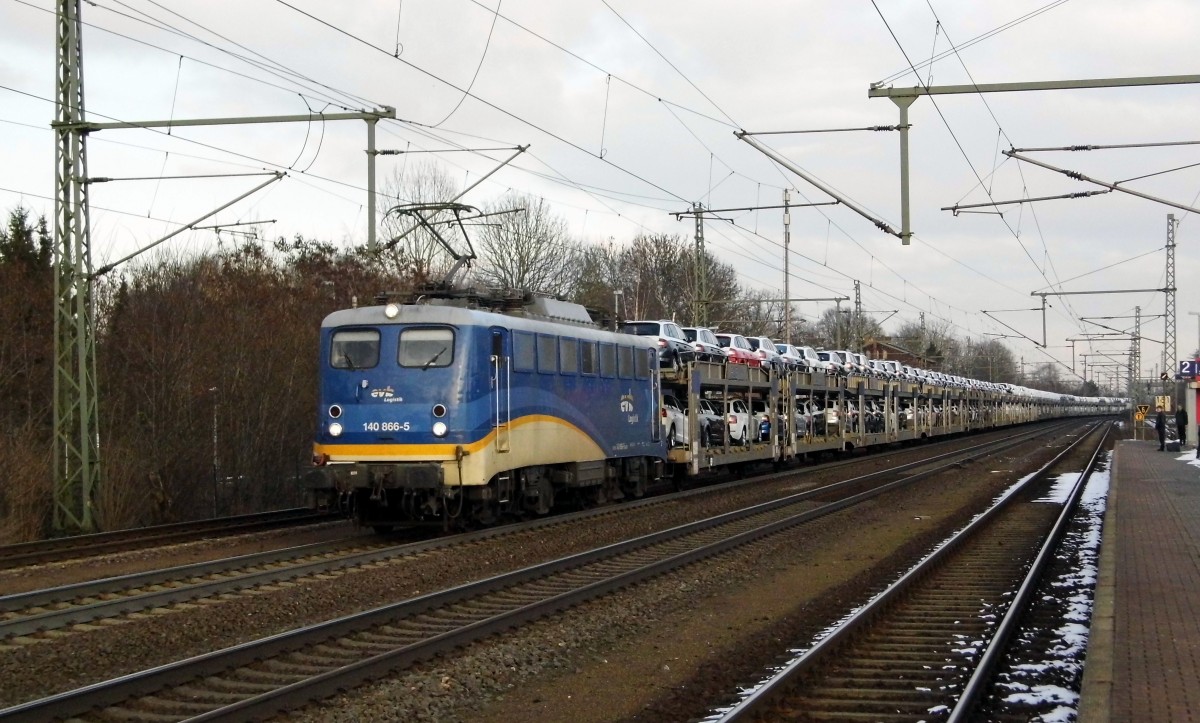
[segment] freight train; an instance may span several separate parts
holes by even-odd
[[[654,339],[619,332],[576,303],[525,293],[486,293],[468,290],[439,292],[330,313],[321,327],[319,406],[310,485],[362,523],[382,532],[398,525],[428,523],[457,528],[491,524],[506,518],[545,514],[559,507],[593,505],[641,495],[658,483],[687,484],[690,479],[761,463],[781,465],[821,452],[835,452],[1071,415],[1114,414],[1127,407],[1127,400],[1065,396],[997,384],[938,386],[902,378],[844,376],[815,370],[788,370],[697,360],[662,370]]]

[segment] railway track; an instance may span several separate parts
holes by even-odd
[[[311,524],[339,519],[343,514],[318,512],[308,508],[295,508],[224,518],[216,518],[131,529],[0,546],[0,571],[34,565],[130,551],[224,535],[230,535],[297,525]],[[824,470],[855,463],[856,458],[818,465]],[[954,444],[955,440],[934,442],[929,448],[934,449],[942,445]]]
[[[1035,474],[1012,488],[997,503],[813,646],[755,689],[737,705],[714,716],[724,723],[751,721],[820,720],[908,721],[915,720],[966,721],[972,716],[1023,610],[1029,605],[1041,571],[1052,557],[1108,437],[1108,426],[1078,440]],[[1088,463],[1063,504],[1055,505],[1033,500],[1054,469],[1089,438],[1095,444]]]
[[[220,596],[250,592],[267,585],[317,576],[336,575],[367,566],[391,563],[432,552],[529,534],[549,526],[564,525],[614,514],[626,514],[633,509],[674,502],[686,497],[712,494],[762,481],[758,478],[615,506],[589,510],[507,527],[495,528],[446,538],[396,545],[380,539],[353,542],[326,542],[79,583],[0,597],[0,648],[60,639],[64,628],[84,624],[122,624],[130,614]],[[851,484],[864,485],[923,466],[985,454],[1014,443],[1007,441],[999,443],[988,442],[927,457],[918,462],[851,479]],[[1053,432],[1064,425],[1055,425],[1016,436],[1018,440]],[[831,486],[809,493],[815,498],[837,493],[842,486]],[[834,469],[854,461],[845,461],[827,466]]]
[[[0,719],[33,719],[79,716],[86,720],[162,720],[202,716],[202,720],[258,718],[323,697],[423,659],[709,557],[818,518],[903,485],[956,468],[962,463],[962,451],[938,461],[927,459],[759,505],[357,614],[339,618],[0,711]],[[1041,429],[971,452],[977,456],[1001,451],[1061,429]],[[865,482],[890,476],[894,479],[860,491]],[[838,498],[823,505],[813,501],[821,496]]]
[[[338,519],[341,514],[318,512],[306,507],[289,509],[224,518],[219,518],[92,534],[0,546],[0,570],[66,560],[90,557],[206,538],[316,523]]]

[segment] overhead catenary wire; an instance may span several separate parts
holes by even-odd
[[[709,153],[713,153],[722,164],[738,175],[751,181],[762,183],[739,171],[713,151],[675,111],[677,109],[695,116],[701,119],[735,129],[735,125],[663,97],[599,65],[561,44],[501,13],[485,5],[479,0],[469,0],[474,4],[521,30],[605,76],[606,87],[600,150],[596,153],[601,159],[608,154],[604,142],[607,122],[611,81],[615,80],[664,106],[674,119],[682,125]]]
[[[965,41],[962,45],[949,48],[914,67],[911,64],[907,67],[881,79],[875,83],[881,86],[890,84],[902,77],[941,60],[950,55],[991,38],[1066,3],[1071,0],[1055,0],[1047,4]]]
[[[150,42],[91,22],[79,20],[83,26],[165,53],[182,57],[194,63],[217,70],[260,84],[290,93],[295,91],[295,87],[287,87],[222,66]],[[152,24],[145,20],[127,15],[96,4],[97,7],[137,22],[170,32],[174,31]],[[52,9],[39,7],[25,0],[11,0],[19,4],[44,13],[52,15],[56,12]],[[243,62],[247,62],[235,54],[229,54]],[[182,33],[175,33],[182,37],[194,39]],[[334,102],[334,98],[330,96],[322,99]],[[338,105],[344,110],[350,110],[349,106]],[[283,75],[276,73],[277,78]],[[338,100],[340,104],[345,100]],[[321,95],[318,91],[315,95]]]
[[[1056,279],[1059,278],[1053,259],[1050,255],[1047,247],[1044,233],[1042,231],[1036,208],[1031,205],[1030,212],[1036,225],[1046,258],[1046,262]],[[979,98],[997,126],[998,130],[998,141],[1000,136],[1008,137],[986,98],[981,92]],[[958,48],[952,44],[951,48],[973,84],[975,82],[970,72],[958,51]],[[1065,300],[1063,305],[1070,314],[1078,328],[1082,328],[1082,323],[1077,320],[1078,315],[1072,306],[1068,301]],[[1017,164],[1017,171],[1021,178],[1023,184],[1025,184],[1024,171],[1021,164]],[[928,6],[935,19],[937,19],[937,13],[933,8],[931,0],[925,0]],[[1043,271],[1043,277],[1049,284],[1050,282]],[[1009,139],[1010,145],[1015,145],[1011,139]],[[990,198],[990,185],[987,193]],[[1196,195],[1200,199],[1200,192]],[[1047,10],[1051,6],[1046,6]],[[1153,176],[1159,174],[1149,174]],[[1129,146],[1134,144],[1125,144]],[[1193,205],[1195,204],[1195,200],[1193,200]]]
[[[836,228],[840,234],[860,248],[870,259],[876,259],[875,255],[870,252],[848,231],[839,224],[822,208],[816,208],[817,213],[825,218],[827,223],[826,244],[826,259],[822,262],[800,253],[793,248],[790,253],[815,264],[832,270],[848,279],[854,279],[853,275],[842,272],[828,264],[828,249],[831,229]],[[936,252],[988,280],[1018,294],[1024,293],[1006,285],[936,248]],[[891,273],[904,284],[905,289],[910,286],[933,301],[934,297],[910,282],[887,264],[880,260],[880,265]],[[804,201],[812,201],[807,195],[793,184],[789,185]],[[780,166],[772,161],[772,165],[783,179],[788,182]],[[906,296],[894,298],[911,305]],[[921,238],[914,234],[913,239]]]
[[[703,97],[735,127],[741,126],[685,74],[651,42],[625,18],[606,0],[601,0],[602,4],[606,7],[639,38],[685,81]]]
[[[714,105],[715,107],[715,102]],[[690,110],[689,108],[688,110]],[[686,108],[685,107],[685,109],[686,109]]]
[[[960,153],[976,178],[979,187],[984,189],[990,200],[994,200],[991,196],[991,189],[986,187],[978,171],[974,166],[958,138],[935,99],[931,95],[930,100],[939,117],[949,133]],[[1031,263],[1048,284],[1054,284],[1047,276],[1044,269],[1039,265],[1021,240],[1020,235],[1008,222],[1002,214],[998,218],[1008,230]],[[878,6],[876,1],[872,0],[872,4],[903,56],[908,63],[913,74],[917,75],[916,67]],[[950,47],[970,78],[970,72],[958,52],[958,48],[947,35],[947,39],[950,43]],[[979,94],[983,103],[1003,134],[1003,129],[986,99]],[[927,4],[936,21],[940,24],[940,20],[933,8],[931,3],[927,0]],[[1039,234],[1042,238],[1044,249],[1049,260],[1049,255],[1039,223]],[[1077,315],[1069,305],[1065,305],[1073,318],[1077,319]],[[1036,224],[1036,211],[1030,210],[1034,214]]]
[[[891,273],[897,278],[907,283],[906,279],[889,265],[878,259],[876,255],[867,250],[853,235],[839,224],[821,208],[816,208],[817,212],[827,220],[826,248],[826,255],[828,255],[829,234],[828,229],[836,228],[843,236],[854,244],[873,261],[878,261],[880,265]],[[979,275],[1018,294],[1022,293],[1013,288],[1003,284],[984,273],[973,268],[939,249],[934,249],[940,254]],[[807,195],[788,180],[779,164],[772,161],[772,165],[783,179],[789,183],[791,189],[797,193],[806,201],[812,201]],[[835,186],[826,184],[843,196],[850,197]],[[812,261],[828,267],[828,258],[823,262]],[[914,288],[919,288],[914,284]]]
[[[470,94],[473,89],[488,53],[497,21],[502,0],[497,0],[497,6],[491,22],[486,40],[474,73],[465,91],[461,96],[453,108],[439,121],[433,124],[434,128],[440,127],[456,113]],[[393,56],[398,58],[398,53]]]
[[[497,16],[517,28],[540,40],[597,71],[654,100],[679,109],[710,121],[733,128],[738,127],[734,123],[724,121],[663,97],[642,87],[626,78],[603,67],[573,51],[561,44],[499,12],[488,7],[479,0],[468,0],[489,12],[495,12]]]
[[[687,200],[682,197],[638,174],[592,152],[580,145],[544,127],[522,117],[517,114],[479,96],[401,57],[394,57],[378,46],[315,15],[297,7],[284,0],[274,0],[278,3],[326,27],[411,68],[416,71],[465,94],[486,106],[570,147],[618,170],[658,190],[676,197],[680,201]]]
[[[178,94],[179,85],[182,73],[183,61],[183,57],[181,54],[178,61],[176,76],[172,97],[169,119],[173,120]],[[147,210],[147,217],[152,212],[159,189],[157,185]],[[159,173],[160,176],[164,174],[169,157],[169,152],[164,152],[163,161]],[[168,133],[171,131],[169,127]]]
[[[560,159],[556,159],[552,152],[548,154],[546,154],[546,158],[553,159],[557,160],[559,167],[566,171],[571,178],[571,182],[560,181],[564,187],[576,188],[578,187],[576,184],[581,181],[593,181],[593,179],[588,177],[584,174],[582,174],[571,169],[570,165],[563,165]],[[620,216],[623,214],[637,213],[637,211],[632,209],[628,206],[621,205],[626,202],[623,198],[618,202],[614,202],[611,206],[615,211],[615,215]],[[871,260],[872,267],[877,257],[874,253],[870,253],[869,249],[875,248],[868,243],[864,249],[864,252],[868,253]],[[616,188],[620,192],[621,187],[630,188],[628,187],[635,185],[631,183],[616,183],[614,184],[606,184],[611,187]],[[843,262],[839,259],[835,259],[835,265],[839,266],[842,268],[848,268],[852,265],[845,262]],[[535,177],[539,170],[535,167],[531,168],[522,169],[522,172],[527,173],[532,173]],[[488,92],[492,88],[487,87],[480,83],[480,87],[482,87],[480,94],[487,96]],[[583,205],[587,207],[592,210],[595,210],[599,206],[595,206],[589,201],[583,201]],[[734,180],[730,178],[727,182],[726,186],[722,187],[726,190],[730,190],[734,184]],[[1036,250],[1031,248],[1031,250],[1034,250],[1034,256],[1038,257],[1038,264],[1044,264],[1046,263],[1045,259],[1040,258],[1040,255],[1036,253]],[[680,189],[675,187],[673,184],[667,183],[666,185],[671,188],[675,191],[679,191]],[[563,196],[567,196],[571,198],[572,194],[564,193],[564,192],[560,192],[556,195]],[[890,283],[887,278],[883,278],[880,283],[884,284],[885,286]],[[657,203],[666,202],[660,199],[651,202],[651,205]],[[655,180],[660,180],[652,173],[648,176]],[[550,174],[543,174],[539,177],[546,178],[550,178]],[[694,194],[689,191],[682,195],[688,196],[692,196]],[[964,261],[969,259],[969,255],[964,255],[963,257]],[[677,111],[673,108],[671,108],[672,112],[672,115],[675,115]],[[382,38],[382,44],[386,44],[386,38]],[[527,163],[526,166],[533,166],[537,164]],[[604,182],[600,182],[597,186],[601,186],[605,185]],[[732,112],[737,112],[737,108],[731,108]],[[739,222],[742,223],[747,223],[746,219]],[[715,188],[717,187],[711,184],[710,185],[711,188]],[[653,37],[653,34],[648,33],[649,37]],[[719,100],[722,99],[718,96],[714,96]],[[471,162],[467,162],[466,165],[470,166]],[[691,121],[685,117],[683,120]],[[815,255],[819,258],[820,254],[819,253]],[[599,192],[603,193],[606,192],[602,190]],[[703,138],[703,134],[701,134],[700,138]],[[580,199],[575,199],[577,203]],[[947,247],[948,251],[952,247]],[[495,5],[494,0],[491,4]],[[460,115],[460,121],[463,117]],[[700,128],[700,125],[695,127]],[[410,53],[410,60],[412,57]],[[448,128],[443,130],[449,130]],[[724,196],[724,193],[720,194]],[[770,233],[766,234],[770,236]],[[921,303],[919,300],[917,303]],[[852,251],[854,249],[849,249]],[[613,157],[616,159],[616,156]],[[407,15],[406,18],[407,21]],[[665,193],[664,196],[665,199]]]
[[[279,69],[265,67],[263,63],[225,49],[157,20],[151,21],[118,11],[93,1],[95,7],[125,18],[197,43],[279,78],[293,83],[295,87],[287,87],[173,50],[91,22],[81,21],[82,25],[173,55],[181,55],[195,63],[258,83],[293,93],[296,87],[304,89],[314,96],[326,96],[321,100],[326,100],[344,109],[360,104],[373,105],[369,100],[355,97],[342,91],[329,87],[329,91],[340,94],[342,98],[326,95],[325,90],[317,87],[306,87],[297,81],[305,79],[303,75],[283,66]],[[54,14],[55,10],[38,7],[25,0],[13,0],[18,3],[49,14]]]
[[[778,245],[775,240],[766,239],[766,237],[761,237],[762,239],[767,240],[776,245]],[[770,263],[768,262],[760,262],[766,264],[769,268]],[[757,281],[754,277],[747,277],[749,279]],[[618,216],[625,217],[621,214],[617,213]],[[847,274],[846,277],[850,277],[852,276]],[[644,226],[640,228],[642,228],[644,232]]]
[[[255,157],[248,154],[232,150],[177,134],[169,135],[169,137],[191,144],[282,170],[287,170],[284,165],[271,161]],[[297,171],[297,173],[360,191],[366,192],[366,188],[347,182],[315,174],[310,171]],[[5,90],[48,103],[55,104],[54,100],[46,97],[0,84],[0,90]],[[102,118],[112,122],[121,123],[132,123],[127,120],[89,109],[89,115]],[[163,137],[168,137],[167,133],[157,128],[147,127],[141,127],[140,130],[155,133]],[[130,127],[137,127],[135,123]]]

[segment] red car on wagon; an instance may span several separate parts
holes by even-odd
[[[744,336],[735,334],[717,333],[716,337],[719,343],[729,356],[729,363],[746,364],[753,367],[761,367],[761,360]]]

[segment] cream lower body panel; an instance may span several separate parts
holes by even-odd
[[[490,435],[487,445],[456,460],[442,462],[446,485],[484,485],[495,475],[504,471],[542,465],[601,460],[606,458],[604,451],[582,430],[558,420],[541,418],[535,420],[515,422],[507,435],[506,451],[502,451],[503,433]]]

